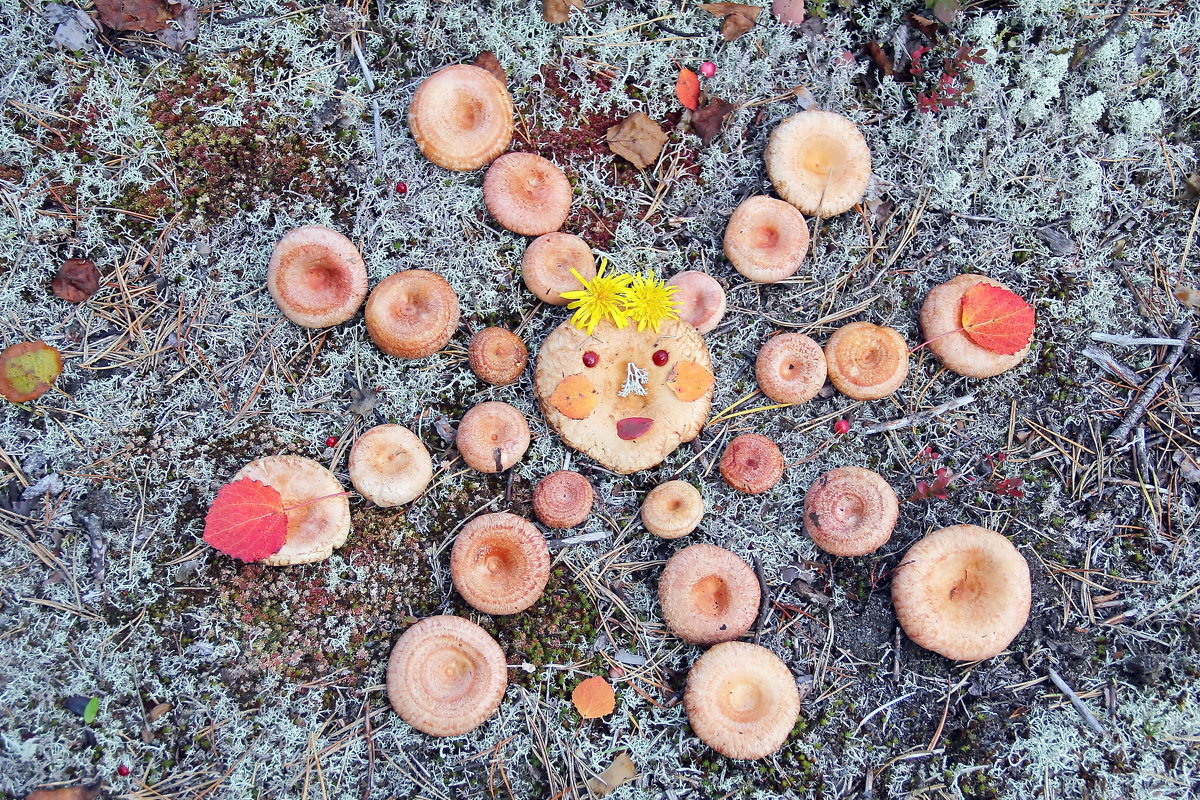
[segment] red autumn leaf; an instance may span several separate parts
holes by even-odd
[[[1007,289],[984,283],[970,287],[963,295],[961,317],[964,333],[977,345],[995,353],[1010,355],[1017,353],[1029,343],[1034,329],[1035,313],[1033,307],[1020,297]]]
[[[286,542],[287,520],[280,493],[275,489],[248,477],[224,485],[219,491],[206,516],[203,539],[211,546],[241,561],[258,561],[278,552]]]
[[[675,89],[677,97],[683,106],[695,112],[699,105],[700,86],[699,79],[696,73],[686,68],[681,67],[678,76]]]

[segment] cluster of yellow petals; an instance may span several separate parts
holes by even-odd
[[[631,275],[627,273],[605,274],[608,260],[602,259],[595,278],[586,281],[574,268],[571,272],[584,288],[562,293],[562,297],[571,300],[567,307],[574,310],[571,323],[589,335],[603,319],[610,319],[617,328],[624,328],[632,319],[641,331],[648,327],[657,332],[662,321],[669,319],[678,319],[677,302],[673,297],[676,287],[667,285],[649,272]]]

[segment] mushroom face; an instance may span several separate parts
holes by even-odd
[[[365,315],[368,333],[379,348],[396,357],[408,359],[422,358],[433,354],[445,346],[453,335],[459,320],[459,308],[458,297],[447,281],[437,274],[424,270],[417,269],[398,272],[381,281],[372,292],[367,302]]]
[[[689,534],[696,529],[704,515],[704,503],[699,491],[691,484],[682,480],[672,480],[657,486],[648,493],[641,507],[641,517],[643,524],[650,533],[663,539],[675,539]]]
[[[577,472],[563,470],[552,473],[541,480],[536,487],[533,496],[533,506],[535,515],[541,522],[549,527],[559,529],[571,528],[584,522],[591,513],[595,497],[593,488],[587,478]]]
[[[839,556],[857,556],[875,551],[889,540],[898,518],[899,508],[897,496],[890,486],[879,474],[867,469],[856,467],[841,467],[826,472],[811,486],[805,498],[804,521],[805,530],[821,550]]]
[[[506,385],[516,382],[524,370],[528,360],[528,351],[523,341],[510,331],[497,327],[489,327],[480,330],[472,336],[468,349],[469,362],[472,369],[481,380],[494,385]]]
[[[904,381],[908,373],[908,348],[902,336],[894,329],[865,322],[853,322],[835,331],[826,344],[825,353],[829,378],[836,390],[854,399],[863,400],[880,399],[893,393]]]
[[[473,406],[464,416],[458,428],[455,441],[464,461],[472,468],[484,473],[496,473],[510,468],[518,462],[528,448],[531,436],[527,421],[521,412],[505,402],[490,401]]]
[[[746,433],[736,437],[727,445],[720,462],[720,471],[727,483],[738,491],[749,494],[759,494],[767,491],[776,485],[782,477],[784,466],[782,454],[774,442],[762,434]]]
[[[537,236],[557,231],[566,221],[572,198],[572,190],[568,180],[560,168],[551,161],[532,153],[513,152],[496,159],[486,173],[483,186],[484,201],[489,211],[499,224],[509,230],[522,235]]]
[[[565,292],[579,290],[581,285],[571,272],[573,268],[585,280],[593,280],[596,276],[595,261],[590,248],[584,240],[572,234],[557,232],[552,232],[540,236],[531,242],[525,250],[522,265],[522,279],[529,290],[543,302],[557,306],[565,305],[570,301],[561,295]]]
[[[976,525],[955,525],[932,532],[911,548],[897,567],[892,587],[892,596],[898,620],[910,639],[919,645],[951,659],[969,661],[989,658],[1003,651],[1023,628],[1028,618],[1031,600],[1031,585],[1028,565],[1016,548],[1000,533]]]
[[[780,196],[805,214],[826,217],[837,215],[849,209],[863,198],[871,173],[871,155],[862,133],[851,120],[835,112],[811,110],[788,117],[772,131],[764,156],[769,177]]]
[[[339,324],[353,317],[367,295],[367,273],[362,257],[352,242],[340,233],[320,225],[312,225],[290,230],[276,244],[267,270],[267,289],[282,313],[298,325],[308,328],[320,328]]]
[[[658,592],[664,620],[670,629],[684,641],[699,644],[709,644],[736,639],[749,630],[757,615],[760,601],[760,588],[753,569],[733,552],[702,542],[683,548],[667,561],[658,584]]]
[[[541,595],[549,578],[550,558],[546,543],[541,533],[527,520],[506,512],[480,515],[467,523],[458,534],[451,552],[450,569],[455,588],[472,607],[487,614],[502,615],[518,613],[533,605]]]
[[[234,481],[249,477],[273,488],[280,494],[287,519],[287,533],[284,547],[261,562],[271,566],[283,566],[323,561],[346,542],[351,523],[349,502],[340,483],[333,473],[314,460],[294,455],[276,455],[251,461],[234,476]]]
[[[469,65],[452,65],[439,70],[424,81],[414,94],[408,113],[408,125],[418,148],[432,162],[447,169],[461,171],[476,169],[490,162],[507,148],[513,134],[513,107],[506,86],[484,69]]]
[[[677,287],[674,297],[677,303],[677,312],[681,320],[690,324],[702,335],[709,333],[719,325],[727,310],[726,293],[717,281],[707,274],[699,271],[684,271],[673,276],[666,284]]]
[[[773,336],[760,350],[756,359],[756,377],[760,390],[769,398],[778,403],[798,404],[807,402],[816,396],[825,382],[827,375],[826,357],[821,347],[810,337],[797,333]]]
[[[422,441],[407,428],[391,423],[371,428],[357,439],[350,451],[348,467],[350,478],[355,488],[363,497],[381,507],[392,507],[408,503],[420,496],[433,477],[431,456]]]
[[[730,218],[724,236],[724,252],[739,273],[751,280],[762,283],[773,283],[786,279],[796,273],[804,259],[809,246],[809,233],[804,218],[796,208],[788,203],[765,196],[754,196],[741,203]]]
[[[983,284],[1009,289],[1004,284],[981,275],[963,274],[933,288],[926,297],[920,312],[920,323],[922,334],[932,352],[949,370],[964,376],[978,378],[992,377],[1014,367],[1024,359],[1029,351],[1028,345],[1015,354],[1007,355],[988,350],[971,341],[962,328],[962,297],[966,291],[976,285]]]

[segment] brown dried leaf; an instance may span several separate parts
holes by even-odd
[[[171,710],[173,706],[170,702],[162,702],[154,706],[147,715],[147,719],[150,723],[155,721]]]
[[[507,84],[507,74],[492,51],[486,50],[479,53],[474,62],[474,66],[484,69],[490,73],[495,77],[503,84]]]
[[[145,32],[150,33],[162,30],[185,10],[180,3],[167,0],[95,0],[95,5],[101,20],[105,25],[116,30]]]
[[[907,15],[908,22],[922,34],[931,40],[936,41],[940,27],[937,21],[915,14],[911,13]]]
[[[1200,290],[1188,286],[1180,285],[1175,287],[1172,293],[1175,298],[1188,307],[1196,308],[1200,308]]]
[[[693,127],[706,147],[720,131],[727,116],[736,109],[736,106],[720,98],[713,97],[693,115],[692,122]]]
[[[620,123],[609,128],[606,133],[606,142],[613,153],[627,160],[638,168],[644,169],[653,165],[657,160],[667,140],[667,136],[662,130],[659,124],[642,112],[635,112]]]
[[[52,292],[58,297],[73,303],[79,303],[88,299],[98,291],[100,284],[100,273],[91,259],[69,259],[64,261],[51,283]]]
[[[588,780],[587,785],[592,794],[598,797],[606,796],[638,776],[636,766],[627,754],[623,752],[615,757],[611,765],[597,776]]]
[[[53,789],[46,789],[36,790],[27,795],[26,800],[93,800],[100,795],[100,787],[73,786]]]
[[[702,9],[715,16],[723,18],[721,29],[721,35],[725,41],[734,41],[752,28],[763,9],[761,7],[736,3],[722,2],[701,4]]]
[[[570,10],[573,7],[581,11],[584,9],[584,0],[543,0],[542,8],[544,21],[553,24],[562,24],[568,21]]]
[[[872,40],[867,43],[866,48],[867,52],[884,76],[893,76],[893,67],[892,60],[886,53],[878,42]]]

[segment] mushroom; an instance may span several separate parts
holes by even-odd
[[[531,435],[528,424],[523,414],[513,406],[499,401],[490,401],[476,405],[466,412],[459,425],[455,439],[459,451],[467,465],[481,472],[498,473],[510,468],[519,461],[529,447]]]
[[[748,631],[757,616],[760,599],[760,587],[753,569],[735,553],[711,544],[701,543],[691,545],[680,550],[667,561],[658,584],[658,593],[664,621],[678,637],[690,643],[709,644],[736,639]]]
[[[548,304],[557,306],[566,305],[570,300],[561,296],[565,292],[581,289],[581,283],[571,272],[572,268],[585,280],[590,281],[596,277],[596,264],[591,249],[583,239],[572,234],[557,232],[551,232],[540,236],[532,241],[525,250],[522,263],[522,278],[527,288],[540,300]]]
[[[477,169],[493,160],[509,146],[513,132],[513,106],[506,86],[486,70],[472,65],[451,65],[437,71],[423,81],[414,94],[408,110],[408,125],[414,140],[424,156],[434,163],[447,169],[461,171]]]
[[[664,539],[673,539],[683,537],[696,529],[704,515],[704,503],[699,491],[690,483],[682,480],[672,480],[655,487],[646,495],[641,508],[641,518],[644,526],[652,534]]]
[[[471,368],[481,380],[494,385],[507,385],[516,382],[526,367],[528,360],[528,350],[523,341],[515,334],[505,329],[497,327],[488,327],[482,329],[473,335],[468,345],[468,357]]]
[[[293,455],[276,455],[257,459],[244,466],[234,477],[234,481],[247,478],[261,482],[279,492],[287,520],[286,540],[282,548],[262,562],[270,566],[284,566],[322,561],[330,557],[333,550],[344,545],[351,527],[350,506],[343,487],[331,471],[312,459]]]
[[[431,456],[422,441],[406,427],[395,424],[383,424],[369,429],[356,440],[350,451],[348,469],[350,478],[355,488],[363,497],[381,507],[392,507],[408,503],[420,496],[431,480],[433,473]]]
[[[1003,651],[1024,627],[1030,611],[1031,585],[1029,569],[1025,560],[1008,539],[998,532],[975,525],[961,524],[934,531],[913,545],[895,569],[892,587],[892,597],[898,620],[909,638],[918,645],[954,660],[971,661],[989,658]]]
[[[806,215],[828,217],[845,212],[863,198],[871,173],[871,155],[861,131],[850,119],[834,112],[811,110],[788,117],[772,131],[764,154],[768,175],[779,195]]]
[[[875,400],[891,395],[904,381],[908,372],[908,348],[902,336],[895,329],[866,322],[854,322],[837,329],[824,347],[829,379],[838,391],[856,400]]]
[[[310,225],[290,230],[276,243],[267,271],[267,290],[283,314],[298,325],[308,328],[320,328],[340,324],[354,316],[367,294],[368,281],[364,261],[354,244],[342,234],[320,225]]]
[[[561,470],[552,473],[541,479],[535,488],[533,496],[533,507],[535,516],[544,524],[551,528],[562,529],[570,528],[580,524],[590,515],[595,499],[595,493],[588,479],[576,471]]]
[[[408,359],[422,358],[437,352],[449,342],[459,322],[459,304],[457,295],[446,280],[439,275],[425,270],[413,269],[398,272],[386,278],[375,287],[367,301],[365,315],[368,333],[379,348],[396,357]]]
[[[723,453],[720,463],[720,472],[728,484],[738,491],[749,494],[759,494],[767,491],[776,485],[782,477],[784,466],[783,456],[776,444],[766,436],[754,433],[744,433],[731,440]]]
[[[777,751],[784,743],[799,718],[800,698],[795,679],[785,663],[771,651],[759,645],[742,642],[727,642],[716,645],[700,656],[689,672],[684,697],[684,703],[689,722],[695,734],[711,748],[730,758],[747,760],[763,758]]]
[[[922,334],[930,350],[950,370],[965,377],[985,378],[994,376],[1014,367],[1022,361],[1029,352],[1028,344],[1015,354],[1007,355],[991,351],[971,341],[963,330],[962,317],[962,299],[965,292],[974,286],[984,284],[1009,289],[1004,284],[978,274],[961,274],[930,290],[921,308],[920,323]]]
[[[826,472],[808,489],[804,506],[804,528],[816,545],[825,551],[837,556],[857,556],[873,552],[887,542],[898,519],[899,507],[897,496],[888,483],[876,472],[861,467],[841,467]]]
[[[442,615],[426,618],[414,624],[401,635],[392,649],[386,672],[387,694],[392,707],[406,723],[426,734],[440,737],[461,735],[476,729],[497,710],[505,692],[507,683],[507,663],[501,647],[482,627],[464,618]]]
[[[704,272],[689,270],[677,274],[668,281],[668,285],[677,287],[674,297],[680,319],[696,328],[702,335],[710,332],[718,326],[726,312],[726,293],[716,280]]]
[[[807,402],[816,396],[824,384],[827,376],[826,357],[820,345],[808,336],[798,333],[776,335],[767,341],[757,355],[755,367],[756,377],[760,390],[769,398],[778,403],[800,404]]]
[[[729,219],[724,236],[724,252],[737,271],[750,280],[761,283],[773,283],[786,279],[796,273],[804,259],[809,246],[809,233],[803,216],[793,205],[767,196],[755,196],[747,199],[740,204]]]
[[[550,556],[544,537],[529,521],[508,512],[496,512],[476,517],[466,524],[457,535],[451,552],[450,571],[455,588],[468,604],[485,614],[506,615],[521,612],[535,603],[542,594],[550,574]]]
[[[560,168],[551,161],[533,153],[511,152],[495,160],[487,170],[483,185],[483,197],[488,210],[500,225],[511,231],[522,235],[537,236],[556,231],[564,224],[570,209],[572,190],[570,183]]]

